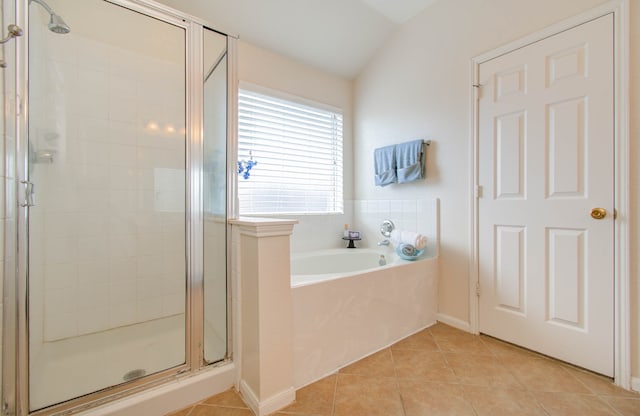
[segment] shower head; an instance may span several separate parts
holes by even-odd
[[[70,28],[62,18],[58,14],[52,13],[50,19],[48,26],[49,30],[55,33],[60,34],[65,34],[70,32]]]
[[[65,34],[70,32],[70,28],[63,19],[62,17],[55,13],[47,3],[43,0],[29,0],[29,5],[33,2],[37,3],[43,7],[50,15],[50,20],[48,25],[49,30],[55,33],[60,34]]]

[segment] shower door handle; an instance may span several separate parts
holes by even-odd
[[[25,186],[25,193],[24,202],[20,205],[23,207],[30,207],[35,206],[34,189],[34,185],[32,182],[28,181],[22,181],[22,182]]]

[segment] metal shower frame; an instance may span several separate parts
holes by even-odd
[[[229,221],[226,225],[227,333],[227,355],[224,361],[211,365],[205,362],[203,353],[204,303],[203,232],[204,217],[202,199],[203,129],[203,30],[210,29],[227,36],[227,180],[227,220],[237,216],[235,181],[236,139],[235,133],[237,85],[236,70],[236,37],[219,31],[206,22],[150,0],[102,0],[115,6],[120,6],[181,28],[185,30],[186,104],[186,219],[187,287],[186,307],[185,364],[120,385],[109,388],[31,413],[29,407],[28,355],[29,351],[28,324],[28,246],[27,241],[28,207],[20,206],[28,178],[27,110],[28,106],[28,38],[29,30],[28,11],[29,3],[36,0],[17,0],[15,13],[17,26],[24,28],[25,36],[16,39],[15,83],[17,96],[16,115],[16,142],[13,156],[15,161],[15,188],[7,191],[6,207],[14,212],[17,223],[6,228],[5,250],[16,261],[9,261],[5,268],[5,280],[9,280],[15,292],[16,304],[7,306],[16,312],[15,321],[3,326],[3,330],[14,332],[17,338],[14,346],[16,359],[12,366],[2,367],[3,378],[2,389],[9,396],[0,409],[3,415],[47,415],[85,410],[178,379],[188,377],[205,367],[216,367],[232,362],[232,345],[231,262],[231,235]],[[2,355],[13,353],[5,348]],[[9,317],[5,316],[5,324]]]

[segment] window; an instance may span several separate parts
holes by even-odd
[[[343,159],[342,155],[343,139],[342,132],[343,128],[341,111],[318,104],[311,104],[301,99],[295,101],[251,91],[242,88],[239,92],[238,158],[245,166],[251,159],[256,163],[246,175],[246,169],[238,178],[239,209],[241,214],[273,214],[278,213],[303,214],[343,213]]]

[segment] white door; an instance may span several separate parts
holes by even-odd
[[[479,232],[480,332],[523,346],[608,376],[613,376],[614,230],[614,200],[613,15],[607,15],[483,63],[479,67],[480,92],[479,107]],[[593,208],[606,209],[605,218],[595,219],[601,211]]]

